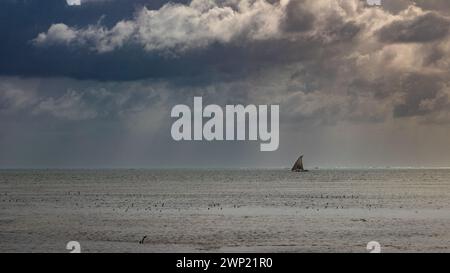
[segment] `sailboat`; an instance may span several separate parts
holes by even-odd
[[[304,169],[303,162],[303,157],[305,156],[301,155],[295,163],[294,166],[293,166],[291,171],[294,172],[308,172],[308,170]]]

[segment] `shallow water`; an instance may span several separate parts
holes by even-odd
[[[0,171],[0,252],[66,252],[66,243],[73,240],[81,242],[83,252],[309,252],[367,252],[366,246],[369,241],[379,241],[383,252],[450,252],[450,170],[318,170],[307,173],[292,173],[287,170],[6,170]],[[147,237],[144,244],[137,243],[145,234]]]

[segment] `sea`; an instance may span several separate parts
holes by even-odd
[[[75,250],[67,244],[75,241],[79,246],[79,251],[88,253],[119,252],[144,253],[159,252],[228,252],[302,252],[347,252],[368,253],[368,242],[377,242],[380,252],[450,252],[450,169],[319,169],[304,173],[293,173],[286,169],[176,169],[164,170],[142,169],[103,169],[99,170],[0,170],[0,252],[47,252],[66,253]]]

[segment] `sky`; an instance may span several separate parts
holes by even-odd
[[[384,0],[381,7],[371,7],[361,0],[180,0],[173,1],[156,0],[2,0],[0,4],[0,148],[0,168],[95,168],[258,167],[290,167],[300,154],[305,154],[306,167],[450,167],[450,2],[446,0]],[[171,108],[178,104],[192,105],[194,96],[202,96],[205,104],[233,104],[280,105],[280,148],[274,152],[261,152],[258,142],[178,142],[172,140],[170,129],[174,120],[170,116]]]

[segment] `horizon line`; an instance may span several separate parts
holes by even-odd
[[[17,170],[41,170],[39,171],[47,170],[51,171],[52,170],[289,170],[292,168],[287,166],[283,167],[213,167],[204,167],[180,166],[178,167],[0,167],[0,171]],[[450,166],[445,167],[441,166],[423,166],[419,167],[415,166],[391,166],[379,167],[375,166],[371,167],[354,167],[350,166],[340,167],[313,167],[308,169],[312,171],[329,170],[446,170],[446,169],[450,170]]]

